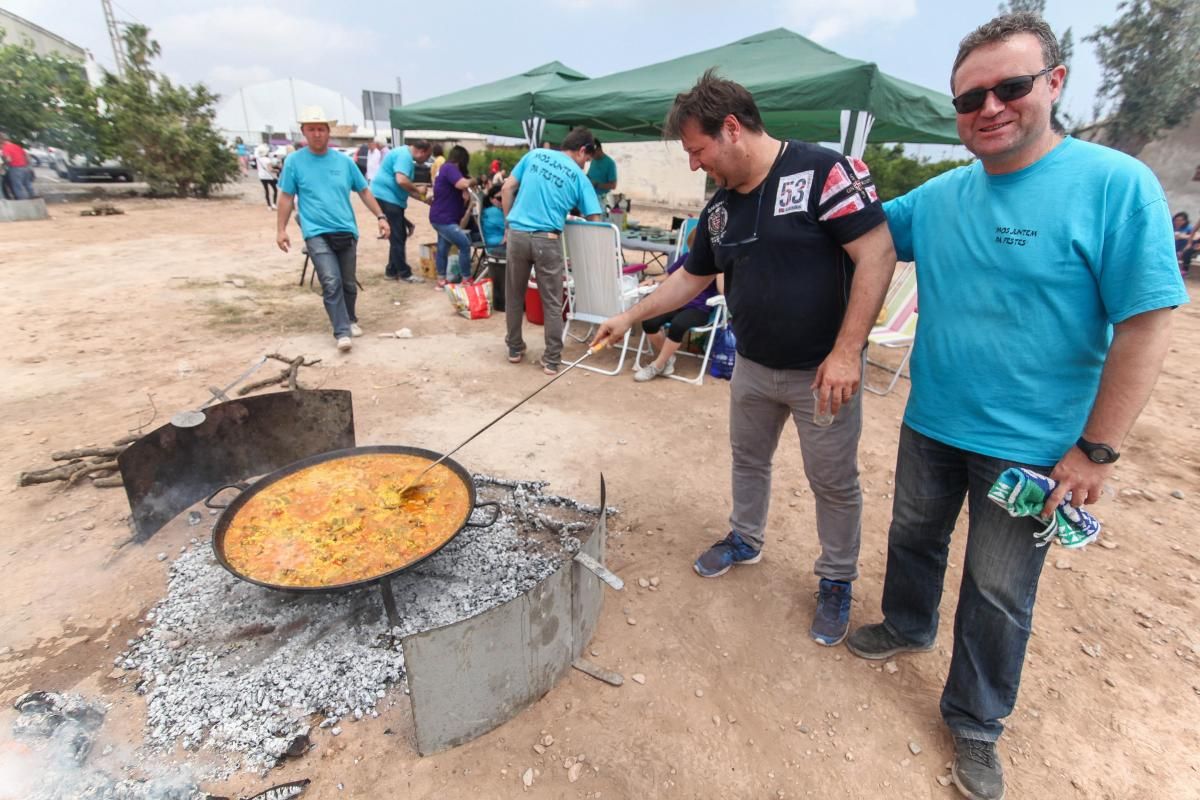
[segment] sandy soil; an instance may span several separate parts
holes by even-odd
[[[608,561],[630,584],[625,595],[608,594],[592,660],[647,682],[614,689],[573,671],[541,701],[501,728],[453,751],[422,759],[402,737],[383,733],[403,725],[403,696],[393,691],[379,719],[347,725],[338,740],[316,733],[317,750],[264,779],[245,773],[208,790],[245,795],[281,781],[310,776],[309,797],[953,797],[938,781],[953,753],[936,708],[948,661],[963,542],[955,543],[936,651],[898,659],[895,674],[807,639],[815,585],[813,511],[794,437],[787,434],[778,455],[768,548],[762,564],[704,583],[689,568],[694,554],[724,533],[728,511],[727,384],[713,380],[698,388],[662,379],[645,385],[576,371],[458,455],[469,470],[550,480],[553,491],[593,500],[603,471],[612,502],[620,507]],[[0,266],[10,278],[0,303],[11,333],[0,359],[0,462],[10,478],[1,513],[0,688],[6,701],[28,689],[76,690],[114,703],[101,738],[126,753],[139,742],[143,700],[110,675],[111,660],[164,590],[165,565],[155,555],[176,552],[193,532],[176,521],[144,546],[115,547],[128,538],[127,505],[121,490],[54,486],[15,488],[18,471],[48,464],[51,450],[103,443],[207,399],[207,385],[224,385],[265,351],[323,358],[305,377],[312,386],[353,389],[359,443],[405,443],[445,450],[544,379],[539,369],[504,362],[501,318],[471,322],[453,315],[442,293],[382,280],[386,244],[366,237],[360,248],[361,322],[367,333],[348,356],[337,355],[317,294],[296,285],[302,258],[275,250],[272,216],[249,181],[240,195],[213,201],[120,200],[124,216],[80,218],[77,205],[55,205],[52,220],[0,226]],[[1098,508],[1108,545],[1048,558],[1021,695],[1001,745],[1012,798],[1144,798],[1200,796],[1200,672],[1200,538],[1194,522],[1200,491],[1199,435],[1192,411],[1197,383],[1200,310],[1189,306],[1176,313],[1175,341],[1156,392],[1126,445],[1109,497]],[[877,620],[896,443],[907,384],[886,398],[868,395],[860,456],[866,499],[861,579],[855,586],[854,623]],[[583,753],[589,768],[571,784],[563,760]],[[414,244],[434,239],[420,206]],[[376,337],[403,326],[415,331],[411,341]],[[540,329],[526,325],[531,354],[541,353]],[[556,742],[543,756],[531,748],[548,731]],[[638,577],[660,577],[659,592],[638,588]],[[11,711],[0,716],[0,737],[7,737]],[[536,770],[531,789],[520,780],[527,768]]]

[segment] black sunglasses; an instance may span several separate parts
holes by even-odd
[[[958,114],[967,114],[979,110],[984,104],[988,92],[992,92],[1000,102],[1007,103],[1026,96],[1032,91],[1036,79],[1051,72],[1054,67],[1048,67],[1035,74],[1009,78],[989,88],[982,88],[969,90],[952,99],[952,103]]]

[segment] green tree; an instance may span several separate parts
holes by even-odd
[[[151,194],[207,197],[215,188],[233,179],[238,172],[237,161],[213,125],[217,96],[201,83],[191,87],[174,85],[168,78],[155,72],[151,64],[162,52],[157,42],[149,38],[149,30],[140,24],[126,27],[124,42],[129,67],[122,76],[106,73],[99,94],[105,105],[108,143],[114,153],[149,184]]]
[[[1137,155],[1147,144],[1190,118],[1200,103],[1200,59],[1196,56],[1200,41],[1200,4],[1193,0],[1125,0],[1117,6],[1121,14],[1112,24],[1100,27],[1084,40],[1094,44],[1102,70],[1102,79],[1096,102],[1095,115],[1105,143],[1128,154]]]
[[[24,44],[5,44],[4,30],[0,29],[0,127],[18,142],[57,147],[92,158],[103,156],[102,135],[103,121],[97,109],[96,95],[89,84],[82,64],[56,55],[40,55],[33,51],[31,41]]]
[[[881,200],[887,200],[903,195],[934,177],[951,169],[971,163],[971,159],[931,161],[925,158],[913,158],[906,155],[903,144],[889,146],[878,144],[868,144],[862,159],[868,164],[872,177]]]
[[[490,166],[492,161],[498,159],[501,163],[501,168],[508,174],[517,163],[528,151],[525,146],[513,147],[495,145],[476,152],[471,153],[469,167],[472,176],[490,176]]]

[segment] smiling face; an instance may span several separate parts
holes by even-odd
[[[1016,171],[1033,163],[1052,149],[1060,139],[1050,128],[1051,106],[1060,94],[1066,74],[1065,67],[1058,65],[1048,74],[1035,80],[1030,94],[1004,104],[989,90],[982,107],[974,112],[957,115],[957,129],[963,144],[980,159],[989,174],[998,174]],[[956,96],[973,89],[989,88],[1009,78],[1037,73],[1045,67],[1039,41],[1033,34],[1021,33],[1004,40],[982,45],[971,52],[961,64],[953,78],[953,90]]]
[[[738,147],[740,129],[736,124],[736,119],[730,114],[717,137],[709,136],[703,132],[698,122],[688,119],[680,126],[679,131],[682,144],[689,157],[690,170],[703,169],[720,188],[730,189],[745,182],[747,161],[743,148]]]

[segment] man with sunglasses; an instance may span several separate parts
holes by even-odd
[[[864,344],[881,306],[896,262],[890,236],[866,164],[822,147],[768,136],[752,95],[741,85],[718,77],[710,69],[690,91],[678,96],[665,124],[668,135],[680,137],[694,169],[704,169],[720,187],[702,213],[690,259],[641,303],[600,325],[596,340],[616,341],[634,322],[667,313],[686,304],[722,273],[737,346],[737,357],[731,385],[732,510],[729,534],[700,555],[693,567],[701,577],[716,578],[734,566],[758,563],[764,546],[770,494],[772,458],[789,416],[799,435],[805,469],[814,497],[821,552],[814,569],[819,579],[815,613],[809,634],[817,643],[833,647],[846,636],[860,544],[862,501],[856,456],[862,421],[861,388]],[[820,424],[814,405],[834,414],[832,424]]]
[[[1050,113],[1066,78],[1056,37],[1043,20],[1029,13],[996,17],[963,39],[950,77],[960,137],[979,161],[940,176],[884,206],[900,259],[916,261],[920,316],[911,371],[912,387],[900,436],[881,623],[858,628],[846,641],[850,650],[863,658],[886,659],[905,651],[927,651],[933,647],[951,536],[965,497],[969,508],[965,559],[953,631],[953,651],[940,711],[955,740],[954,782],[965,797],[992,800],[1004,797],[1003,775],[995,744],[1016,701],[1040,572],[1047,552],[1034,538],[1045,522],[1014,516],[988,499],[988,490],[1006,468],[1023,466],[1058,482],[1041,512],[1048,517],[1066,496],[1076,507],[1098,501],[1125,437],[1151,393],[1169,343],[1170,308],[1189,301],[1174,261],[1169,211],[1160,184],[1144,165],[1117,151],[1054,133]]]

